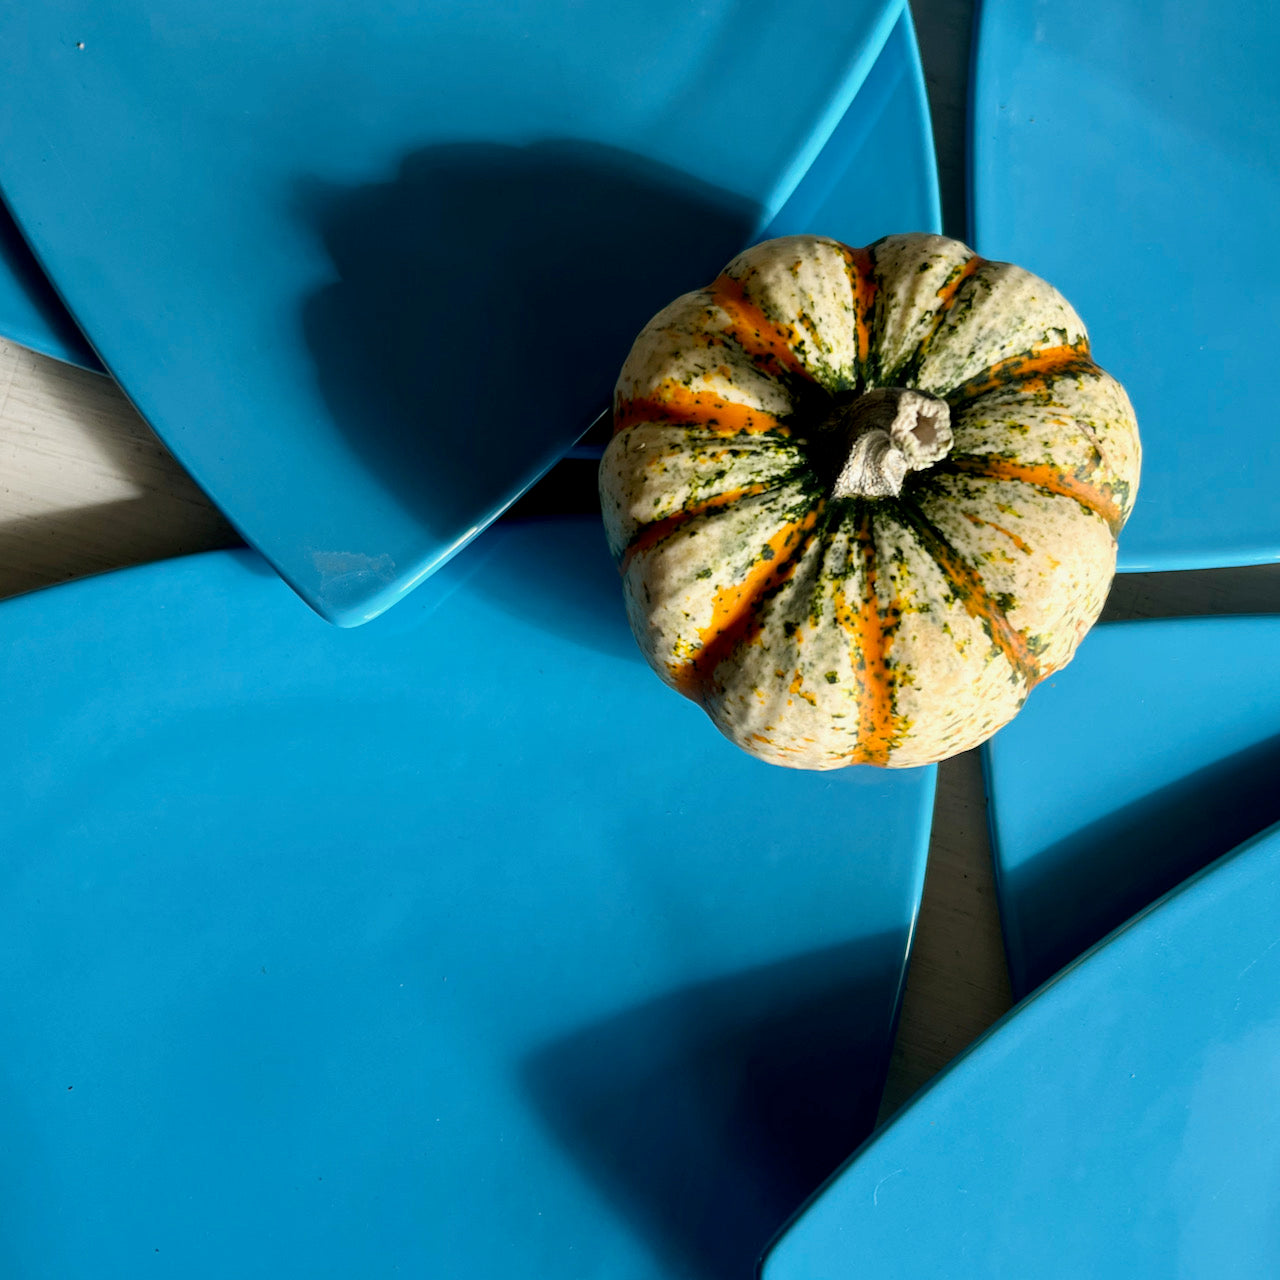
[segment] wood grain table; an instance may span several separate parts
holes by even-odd
[[[107,378],[62,365],[0,340],[0,598],[99,571],[207,549],[239,545],[240,540]],[[926,886],[882,1116],[888,1115],[1010,1007],[1010,992],[994,898],[982,776],[975,752],[941,766]],[[964,126],[971,0],[932,0],[915,8],[933,113],[947,233],[964,236]],[[1280,565],[1259,568],[1118,578],[1104,617],[1115,618],[1280,611]]]

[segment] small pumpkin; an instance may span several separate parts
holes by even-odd
[[[703,705],[721,731],[745,751],[776,764],[817,770],[859,764],[904,767],[937,761],[980,744],[1015,715],[1034,685],[1065,665],[1101,611],[1115,567],[1116,539],[1137,494],[1141,443],[1124,388],[1092,361],[1084,324],[1056,289],[1019,267],[983,259],[958,241],[909,233],[855,249],[821,236],[769,240],[742,253],[707,287],[675,300],[643,329],[623,367],[615,390],[615,432],[601,461],[600,489],[607,536],[622,573],[630,623],[646,659],[669,685]]]

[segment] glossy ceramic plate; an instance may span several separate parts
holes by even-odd
[[[1280,818],[1280,671],[1269,657],[1280,652],[1280,618],[1219,617],[1103,625],[1090,634],[1072,664],[1038,687],[1018,717],[983,748],[1000,907],[1014,993],[1024,994],[1121,922],[1204,865]]]
[[[905,228],[940,232],[941,216],[934,152],[924,79],[910,13],[904,10],[844,118],[761,238],[807,233],[826,234],[851,245],[863,245]],[[600,459],[612,429],[607,413],[568,453],[567,457]],[[874,186],[869,185],[868,174],[877,174]]]
[[[4,205],[0,202],[0,336],[49,356],[87,368],[98,370],[101,366],[40,268]]]
[[[909,11],[904,8],[850,107],[763,236],[767,237],[816,231],[853,244],[865,244],[905,227],[939,231],[941,222],[929,112],[922,69]],[[61,303],[6,210],[0,204],[0,335],[47,355],[97,371],[102,367]],[[599,457],[603,447],[598,440],[589,438],[566,451],[569,456]],[[883,175],[874,193],[868,191],[866,174]]]
[[[1016,261],[1052,281],[1073,301],[1089,328],[1097,360],[1128,387],[1142,428],[1145,453],[1141,495],[1120,543],[1121,569],[1179,569],[1268,562],[1280,558],[1280,436],[1273,428],[1269,340],[1280,294],[1265,265],[1266,247],[1280,239],[1280,78],[1274,72],[1280,37],[1280,10],[1269,0],[1221,5],[1205,0],[1120,0],[1097,7],[1034,0],[982,0],[973,77],[971,189],[974,243],[982,254]]]
[[[0,605],[0,795],[0,1021],[4,1026],[0,1195],[6,1208],[5,1271],[29,1280],[161,1276],[717,1277],[746,1274],[770,1234],[873,1124],[923,872],[935,772],[796,773],[759,764],[725,743],[696,708],[665,689],[637,656],[597,520],[504,523],[387,618],[359,631],[336,630],[302,608],[257,555],[223,551],[59,587]]]
[[[910,12],[904,7],[846,113],[775,217],[762,233],[762,238],[807,233],[826,235],[859,246],[906,229],[940,232],[941,215],[931,126],[922,67]]]
[[[1177,1276],[1261,1278],[1280,1274],[1280,1242],[1275,1229],[1280,1131],[1280,828],[1273,828],[1138,919],[1018,1009],[883,1130],[804,1211],[770,1252],[762,1280],[841,1280],[845,1277],[917,1277],[1142,1280]]]
[[[345,0],[156,5],[135,0],[53,0],[0,16],[4,193],[32,247],[107,365],[172,450],[242,532],[324,617],[348,625],[374,616],[449,558],[558,458],[604,406],[634,332],[670,297],[703,281],[774,221],[848,109],[903,16],[901,1],[706,4],[529,0],[501,9],[467,3],[354,5]],[[929,152],[901,159],[915,189],[934,192]]]

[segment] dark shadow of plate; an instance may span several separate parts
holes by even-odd
[[[1102,625],[1087,639],[1073,663],[1034,692],[1020,716],[983,749],[1000,906],[1014,995],[1023,996],[1137,912],[1208,864],[1280,818],[1280,677],[1267,657],[1280,651],[1280,618],[1214,617]]]
[[[295,193],[301,216],[314,227],[333,263],[334,280],[305,300],[301,320],[322,393],[357,457],[435,537],[449,541],[490,519],[534,482],[608,406],[616,375],[640,327],[674,296],[705,283],[742,245],[760,216],[754,205],[675,170],[599,144],[560,140],[521,146],[471,142],[425,148],[406,156],[391,181],[350,188],[312,181]]]
[[[673,1276],[713,1280],[746,1280],[773,1233],[872,1130],[886,1071],[905,939],[896,935],[864,939],[687,988],[551,1043],[523,1063],[524,1078],[533,1102],[565,1149],[645,1238]]]

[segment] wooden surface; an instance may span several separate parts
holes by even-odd
[[[57,363],[0,340],[0,597],[109,569],[209,548],[238,545],[238,538],[108,378]]]
[[[103,570],[209,548],[237,545],[239,540],[108,379],[49,361],[0,340],[0,597]],[[1010,996],[994,898],[981,772],[974,752],[941,767],[926,887],[882,1116],[893,1111],[1008,1008]],[[949,234],[964,236],[963,139],[971,0],[934,0],[916,5],[917,25],[933,109],[943,192],[944,224]],[[1223,612],[1280,611],[1280,565],[1258,569],[1139,576],[1118,580],[1105,616],[1112,618]]]

